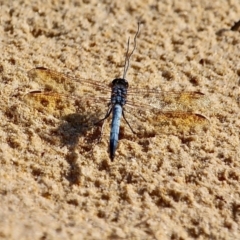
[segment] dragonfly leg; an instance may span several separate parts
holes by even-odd
[[[106,113],[105,117],[94,123],[94,125],[96,125],[101,122],[107,119],[108,118],[112,111],[112,107],[111,105],[108,109],[107,113]]]
[[[131,130],[133,134],[136,134],[136,132],[134,131],[129,123],[125,117],[124,112],[123,110],[122,115],[127,124]]]
[[[103,122],[102,126],[101,127],[101,133],[99,138],[98,139],[97,143],[99,143],[101,141],[102,137],[103,129],[104,129],[105,121],[110,115],[112,111],[112,106],[109,106],[108,110],[104,118],[100,120],[93,124],[96,125],[101,122]]]

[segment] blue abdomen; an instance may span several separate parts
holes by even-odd
[[[122,106],[118,104],[115,104],[113,108],[113,116],[111,125],[110,142],[110,157],[112,161],[114,158],[115,153],[117,146],[119,137],[120,121],[122,114]]]

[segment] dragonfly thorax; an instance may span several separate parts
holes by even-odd
[[[117,78],[113,80],[112,83],[112,88],[113,88],[118,85],[118,86],[122,86],[126,88],[127,89],[129,85],[127,80],[123,78]]]
[[[126,98],[127,94],[128,84],[127,80],[122,78],[117,78],[119,79],[114,79],[112,82],[112,86],[111,101],[112,105],[114,105],[118,104],[122,106],[126,104]]]

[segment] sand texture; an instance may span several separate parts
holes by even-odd
[[[186,0],[179,1],[169,0],[99,1],[95,0],[69,1],[0,1],[0,50],[0,108],[0,239],[26,240],[31,239],[161,239],[240,239],[240,79],[240,31],[239,27],[240,9],[239,0],[194,1]],[[100,143],[101,124],[89,127],[89,122],[94,123],[107,109],[107,105],[97,108],[103,99],[111,95],[102,94],[100,87],[95,93],[94,99],[84,97],[98,82],[107,86],[115,77],[122,77],[128,37],[131,51],[138,21],[142,22],[137,40],[137,48],[132,56],[126,77],[131,89],[142,88],[128,97],[135,102],[134,94],[141,94],[155,106],[172,111],[167,116],[162,114],[159,109],[153,109],[144,102],[136,102],[126,112],[127,120],[138,134],[133,134],[125,121],[121,121],[120,138],[114,161],[109,158],[109,136],[111,117],[105,122]],[[54,79],[46,78],[37,81],[30,70],[36,67],[44,67],[73,77],[69,79],[62,77]],[[39,94],[28,95],[32,91],[45,90],[55,91],[46,100]],[[92,88],[83,90],[83,79],[90,79]],[[169,93],[173,91],[188,92],[178,97]],[[148,98],[148,91],[154,92],[156,98]],[[192,98],[196,101],[196,105],[191,105]],[[167,109],[164,103],[170,104],[171,108]],[[138,110],[138,118],[134,114]]]

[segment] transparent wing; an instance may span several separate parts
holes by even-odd
[[[86,116],[91,116],[93,117],[92,121],[96,121],[104,117],[106,113],[108,108],[108,104],[110,100],[110,91],[111,89],[107,86],[102,85],[93,80],[89,79],[79,79],[68,76],[64,74],[41,67],[37,68],[31,69],[28,73],[29,78],[38,84],[38,90],[31,91],[25,95],[25,99],[30,102],[33,107],[39,111],[43,112],[47,112],[52,114],[57,117],[77,112],[82,113]]]
[[[209,124],[209,120],[203,115],[209,107],[210,103],[209,99],[201,92],[176,92],[170,91],[166,92],[155,90],[134,89],[129,91],[129,93],[126,108],[126,112],[128,112],[135,117],[133,124],[134,131],[139,133],[154,132],[157,134],[166,133],[166,134],[183,132],[186,133],[194,132],[197,130],[204,130]],[[125,114],[130,118],[129,114]],[[135,90],[137,94],[134,94]],[[129,120],[129,121],[131,125],[131,120]]]
[[[189,134],[199,132],[206,129],[209,125],[209,120],[203,115],[197,113],[180,111],[163,111],[159,109],[155,109],[145,108],[139,109],[135,108],[134,110],[129,111],[125,110],[125,116],[127,120],[130,124],[134,131],[138,134],[143,135],[148,134],[146,135],[152,134],[156,135],[161,134],[180,134],[178,133]]]
[[[209,100],[202,92],[189,92],[165,91],[138,89],[133,89],[129,88],[125,110],[126,117],[133,129],[138,133],[170,134],[174,133],[179,134],[179,132],[184,133],[189,133],[205,129],[209,124],[209,120],[204,115],[208,111],[210,104]],[[131,119],[133,115],[135,119]]]
[[[140,133],[149,131],[159,133],[184,132],[208,125],[209,123],[208,119],[202,115],[209,106],[209,101],[204,94],[197,92],[174,92],[172,91],[166,92],[155,90],[147,90],[143,89],[129,88],[127,99],[127,103],[125,107],[125,114],[128,121],[135,131]],[[29,78],[39,84],[39,90],[33,91],[26,94],[26,99],[32,102],[34,108],[40,111],[46,111],[56,116],[60,116],[78,112],[82,113],[88,121],[95,122],[101,119],[106,115],[110,100],[111,89],[109,86],[100,84],[94,80],[88,79],[75,78],[41,67],[32,69],[28,73]]]
[[[197,112],[201,111],[205,111],[208,109],[210,102],[208,98],[204,94],[200,92],[196,92],[192,91],[192,92],[162,91],[154,90],[134,89],[130,89],[128,94],[127,101],[130,106],[140,107],[150,107],[154,108],[161,109],[161,111],[190,111],[192,112],[197,111]]]
[[[42,87],[41,90],[48,91],[55,91],[60,93],[75,94],[75,93],[79,95],[79,97],[83,95],[86,96],[96,96],[96,91],[100,94],[106,97],[105,93],[109,93],[110,88],[106,85],[100,84],[96,81],[89,79],[75,78],[62,73],[57,72],[43,67],[37,67],[39,68],[34,68],[29,71],[28,72],[28,77],[39,84]]]

